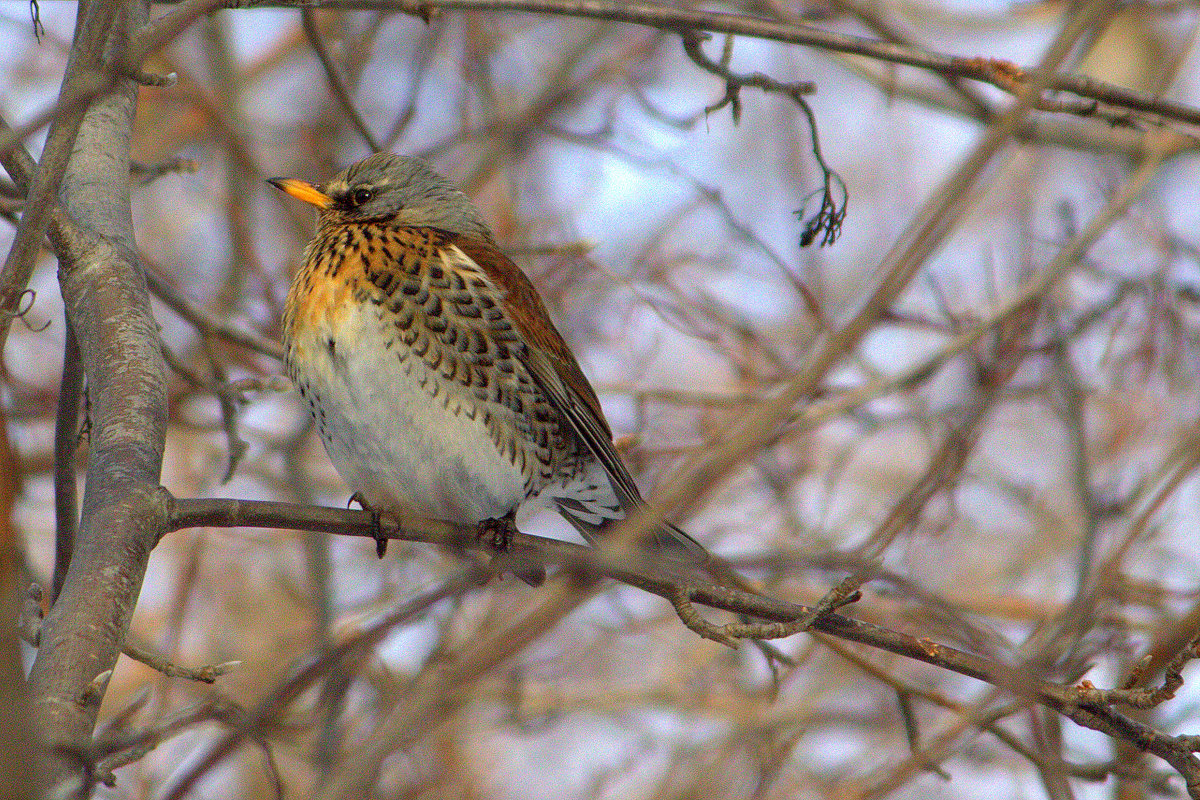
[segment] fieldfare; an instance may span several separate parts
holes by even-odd
[[[597,397],[526,275],[498,247],[491,231],[469,199],[449,181],[415,158],[379,153],[358,162],[320,186],[296,179],[271,178],[272,185],[319,208],[318,227],[288,294],[283,324],[289,374],[306,403],[334,466],[365,507],[472,525],[510,525],[519,503],[536,498],[553,505],[590,543],[645,502],[617,451]],[[644,543],[648,549],[694,566],[709,565],[710,556],[693,538],[662,521]]]

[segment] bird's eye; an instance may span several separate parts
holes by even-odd
[[[357,188],[352,193],[350,198],[353,206],[360,206],[372,200],[374,196],[374,192],[366,188]]]

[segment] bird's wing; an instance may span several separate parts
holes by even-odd
[[[495,246],[481,240],[460,237],[455,240],[455,244],[501,292],[504,311],[533,349],[545,353],[554,371],[583,405],[605,440],[611,441],[611,432],[605,419],[598,398],[566,343],[551,321],[539,294],[526,275],[505,255]]]
[[[533,379],[603,468],[620,504],[627,513],[645,505],[636,484],[612,443],[612,436],[595,392],[566,343],[551,321],[540,297],[526,275],[506,256],[490,243],[460,237],[454,244],[501,290],[503,309],[531,347],[524,363]],[[679,543],[694,558],[707,559],[707,553],[701,545],[675,526],[664,523],[659,538],[664,546]]]

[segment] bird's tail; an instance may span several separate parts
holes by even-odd
[[[605,534],[618,525],[626,518],[626,512],[615,503],[602,505],[592,502],[585,507],[574,498],[564,497],[554,497],[553,503],[561,515],[591,544],[595,545],[604,538]],[[639,544],[651,553],[688,566],[702,567],[712,558],[707,550],[695,539],[671,523],[662,521]]]
[[[754,594],[761,594],[762,588],[737,572],[729,562],[719,556],[712,554],[691,536],[673,524],[662,520],[647,537],[643,545],[649,555],[660,557],[666,566],[686,572],[694,569],[706,575],[717,584]],[[607,519],[603,524],[593,524],[592,518],[586,520],[571,512],[569,504],[566,508],[556,500],[555,505],[562,514],[590,544],[597,545],[607,531],[620,523],[624,518],[624,514]]]

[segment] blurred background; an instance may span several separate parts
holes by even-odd
[[[960,91],[919,69],[743,37],[733,40],[728,69],[816,87],[808,102],[826,164],[845,182],[849,209],[836,243],[799,247],[823,183],[808,116],[790,96],[743,88],[736,121],[721,81],[688,59],[678,35],[634,25],[512,13],[437,12],[427,21],[394,12],[225,10],[202,20],[145,66],[179,76],[175,86],[141,89],[133,149],[135,225],[171,370],[171,420],[163,482],[174,494],[344,505],[347,498],[276,358],[281,304],[313,225],[312,211],[263,183],[278,174],[320,181],[377,148],[421,156],[461,184],[537,287],[598,392],[627,459],[648,497],[803,365],[813,343],[855,311],[877,281],[881,257],[987,130]],[[1200,170],[1192,128],[1154,114],[1037,111],[968,194],[968,209],[907,291],[829,378],[799,423],[709,488],[682,526],[712,549],[746,566],[777,596],[810,604],[855,569],[874,570],[849,615],[1011,663],[1052,681],[1118,685],[1147,652],[1164,661],[1199,629],[1197,332],[1200,324]],[[614,585],[476,684],[463,707],[382,765],[376,796],[513,798],[1132,797],[1184,793],[1163,762],[1118,750],[1108,738],[994,694],[986,685],[876,651],[802,635],[778,643],[797,665],[770,667],[752,646],[734,652],[687,631],[664,600]],[[371,541],[283,531],[191,529],[172,534],[154,551],[131,638],[183,665],[243,662],[212,686],[167,677],[122,658],[108,691],[100,726],[131,706],[140,725],[158,724],[216,698],[250,708],[315,656],[456,571],[457,555],[396,541],[381,562]],[[396,628],[339,688],[303,694],[259,744],[246,746],[196,786],[194,798],[307,797],[434,658],[525,608],[536,591],[508,576]],[[3,405],[23,470],[18,515],[32,580],[47,585],[53,566],[53,426],[65,335],[54,261],[47,253],[31,285],[37,296],[3,352]],[[750,3],[725,9],[877,38],[898,37],[923,50],[1035,65],[1070,9],[1063,3]],[[1200,103],[1194,4],[1130,3],[1072,53],[1065,69],[1193,106]],[[38,38],[26,3],[1,2],[0,106],[20,124],[54,102],[73,31],[73,5],[42,3]],[[1174,137],[1145,192],[1035,304],[993,326],[976,344],[905,376],[1043,274],[1063,246],[1111,200],[1162,136]],[[100,790],[100,797],[155,798],[225,728],[209,720],[178,731]],[[1169,734],[1195,731],[1197,695],[1188,688],[1144,719]],[[519,520],[528,533],[573,537],[555,515],[528,511]],[[968,92],[998,109],[1011,99],[995,88],[967,82]],[[715,62],[725,42],[717,36],[701,46]]]

